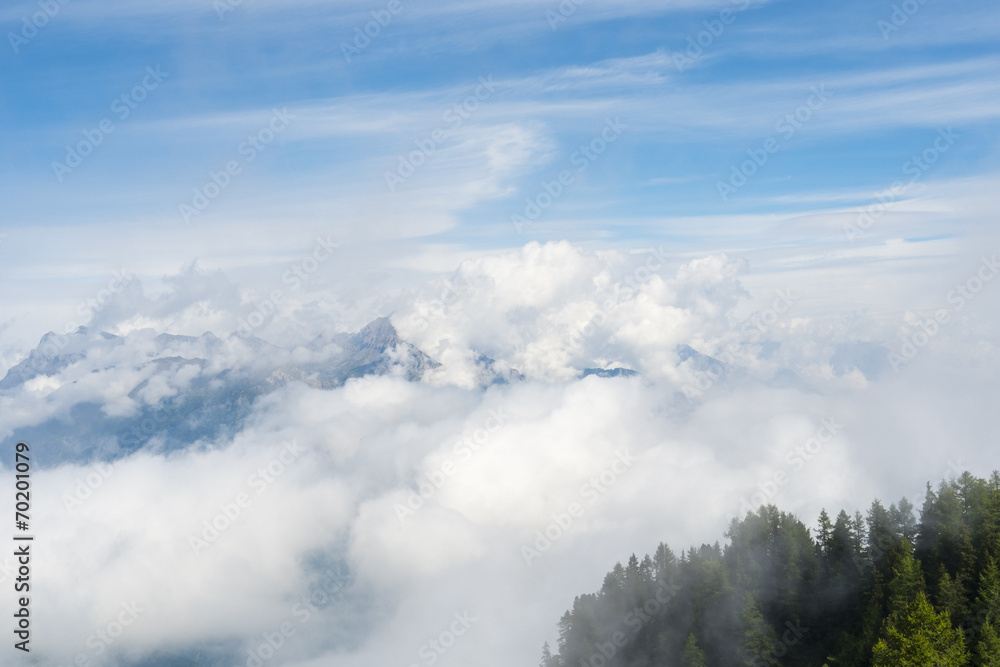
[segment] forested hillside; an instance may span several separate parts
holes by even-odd
[[[797,518],[769,504],[730,525],[725,546],[706,545],[676,554],[665,544],[640,560],[633,553],[626,565],[616,564],[597,593],[579,596],[560,622],[558,651],[554,656],[547,644],[543,650],[542,667],[718,667],[771,665],[793,667],[949,667],[953,666],[1000,667],[1000,572],[1000,476],[995,471],[989,481],[967,474],[933,489],[929,483],[919,518],[906,498],[887,508],[876,499],[865,514],[840,512],[833,520],[825,510],[819,516],[815,535]]]

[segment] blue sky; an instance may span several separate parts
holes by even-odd
[[[1000,176],[1000,6],[993,0],[752,0],[243,0],[34,0],[0,5],[0,378],[51,332],[70,332],[59,365],[0,389],[0,432],[70,433],[81,451],[119,451],[121,421],[161,412],[176,397],[200,402],[203,383],[242,399],[244,376],[269,386],[240,425],[226,412],[195,420],[220,432],[166,453],[157,439],[123,459],[78,514],[62,503],[94,471],[68,462],[39,473],[38,533],[53,538],[41,558],[39,638],[66,665],[127,599],[148,605],[151,613],[114,648],[123,656],[193,656],[207,647],[240,656],[286,620],[290,604],[311,588],[314,562],[343,557],[358,581],[356,606],[318,617],[271,665],[404,665],[462,609],[482,612],[482,624],[448,658],[454,665],[532,665],[575,595],[597,588],[613,561],[666,539],[678,549],[719,537],[731,516],[827,418],[844,422],[844,433],[775,497],[803,519],[879,497],[920,499],[924,486],[967,468],[982,476],[995,469],[997,370],[1000,366],[1000,237],[996,218]],[[335,332],[354,332],[386,315],[401,338],[438,362],[415,382],[369,375],[328,390],[289,379],[300,365],[338,360]],[[641,455],[633,474],[542,562],[526,569],[519,546],[579,496],[580,484],[610,464],[620,447]],[[191,553],[189,536],[246,488],[247,477],[295,437],[311,451],[209,553]],[[394,507],[500,408],[510,421],[405,530]],[[638,379],[576,378],[597,367],[637,369]],[[734,368],[719,381],[686,346]],[[242,323],[268,345],[228,338]],[[345,55],[344,45],[367,28],[374,36]],[[81,414],[96,430],[75,433]]]
[[[667,242],[680,253],[713,249],[746,253],[843,245],[845,225],[897,179],[909,184],[894,203],[916,201],[849,247],[880,246],[895,238],[942,244],[990,233],[989,210],[969,203],[989,200],[998,170],[1000,9],[990,2],[914,2],[909,5],[875,2],[626,2],[588,0],[576,6],[551,1],[400,3],[391,15],[388,2],[244,2],[232,5],[192,0],[145,4],[75,0],[63,4],[35,35],[23,22],[42,11],[37,3],[11,3],[0,12],[6,38],[0,53],[0,224],[5,230],[3,296],[15,313],[72,301],[117,266],[154,276],[173,274],[191,259],[251,282],[260,269],[299,254],[320,231],[352,244],[366,271],[449,271],[466,255],[562,238],[589,247],[647,247]],[[182,209],[233,159],[239,171],[204,211],[185,220]],[[520,232],[510,221],[525,210],[567,168],[573,181]],[[420,141],[435,148],[412,175],[390,192],[385,177]],[[247,162],[242,143],[266,127],[276,109],[295,117]],[[71,173],[56,174],[70,147],[95,138],[103,120],[114,127]],[[905,168],[949,127],[956,138],[914,181]],[[610,118],[626,128],[600,156],[580,162],[578,150],[597,138]],[[443,114],[473,94],[482,76],[496,84],[456,128]],[[719,188],[771,139],[771,152],[745,183],[722,197]],[[345,58],[343,45],[373,20],[372,11],[391,18],[365,47]],[[698,38],[704,45],[691,60],[680,58]],[[144,80],[156,86],[127,100]],[[46,328],[40,315],[31,331]],[[440,141],[426,142],[441,127]]]

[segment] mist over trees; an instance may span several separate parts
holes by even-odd
[[[559,622],[558,651],[543,647],[541,667],[734,667],[738,666],[817,667],[999,667],[1000,659],[1000,474],[994,472],[989,481],[966,473],[933,489],[929,483],[920,512],[905,498],[887,508],[876,499],[865,514],[841,511],[833,518],[823,509],[813,532],[794,516],[770,504],[731,522],[724,547],[717,543],[676,553],[662,542],[653,554],[616,564],[597,593],[578,596]]]

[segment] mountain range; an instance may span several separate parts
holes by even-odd
[[[167,334],[145,329],[122,336],[83,327],[69,335],[46,334],[24,360],[10,369],[0,382],[0,405],[5,406],[1,441],[6,445],[22,441],[43,443],[38,458],[41,465],[116,459],[138,450],[168,451],[230,438],[240,431],[256,400],[294,381],[319,389],[335,389],[354,377],[393,375],[417,382],[442,365],[399,335],[387,317],[377,318],[355,333],[321,334],[303,346],[284,348],[251,335],[233,334],[223,340],[208,331],[199,337]],[[678,367],[684,364],[696,379],[668,400],[684,409],[706,393],[748,379],[747,371],[682,345],[676,349]],[[832,360],[839,375],[855,368],[872,377],[881,374],[881,346],[858,344],[838,349]],[[526,376],[480,352],[475,359],[482,387],[524,381]],[[578,377],[618,378],[640,375],[637,371],[623,367],[579,369]],[[767,385],[812,389],[791,369],[781,369]]]

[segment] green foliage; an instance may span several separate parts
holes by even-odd
[[[969,659],[961,631],[952,628],[947,612],[939,613],[935,612],[923,592],[919,592],[914,600],[904,609],[891,615],[887,621],[883,636],[876,645],[873,651],[872,667],[961,667],[967,664]]]
[[[938,585],[938,595],[937,606],[948,612],[951,618],[960,621],[968,617],[969,613],[968,604],[968,594],[966,590],[964,574],[960,574],[953,578],[948,572],[942,569]]]
[[[773,627],[767,623],[760,611],[752,595],[747,593],[744,599],[744,606],[741,616],[744,644],[744,661],[747,666],[752,667],[765,660],[765,656],[771,656],[778,640],[777,635]]]
[[[924,581],[919,565],[913,558],[912,549],[908,542],[903,542],[902,548],[896,558],[892,570],[892,579],[889,586],[888,613],[892,615],[901,615],[924,591]]]
[[[686,667],[909,667],[951,666],[1000,667],[1000,567],[1000,473],[987,481],[966,475],[928,490],[918,518],[905,497],[887,508],[875,500],[866,513],[839,511],[834,519],[823,509],[813,533],[798,519],[770,504],[730,523],[726,544],[701,545],[677,554],[661,542],[650,557],[633,555],[607,573],[599,593],[579,596],[559,623],[559,653],[543,650],[542,667],[574,667],[591,664],[595,654],[603,667],[682,665]],[[607,660],[597,647],[607,647],[616,632],[626,639]]]
[[[983,626],[976,649],[976,663],[977,667],[1000,667],[1000,638],[993,623],[989,622]]]
[[[980,585],[975,605],[978,616],[983,622],[1000,621],[1000,570],[995,559],[991,554],[985,558],[985,565],[980,576]]]
[[[890,520],[896,533],[903,538],[912,542],[917,533],[917,523],[914,513],[914,507],[912,503],[904,497],[896,504],[890,506],[889,513]]]
[[[693,633],[689,635],[684,647],[682,657],[682,667],[707,667],[705,660],[705,654],[699,647],[695,636]]]

